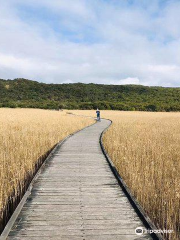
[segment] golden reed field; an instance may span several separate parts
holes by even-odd
[[[161,113],[139,112],[101,111],[101,117],[112,119],[113,123],[105,135],[103,140],[106,150],[115,164],[120,174],[136,198],[157,227],[159,229],[173,229],[175,233],[164,237],[171,240],[179,239],[180,224],[180,113]],[[22,196],[24,190],[27,184],[26,180],[31,178],[42,161],[47,154],[55,145],[58,142],[71,133],[93,123],[92,119],[79,116],[67,115],[65,111],[61,112],[56,111],[28,109],[0,109],[0,206],[1,218],[11,209],[7,209],[7,201],[16,202],[15,196]],[[80,115],[95,116],[95,111],[67,111]]]
[[[70,134],[91,124],[95,121],[91,119],[68,115],[64,112],[58,111],[43,110],[23,109],[0,109],[0,215],[0,222],[2,227],[2,219],[5,219],[7,214],[13,211],[12,206],[17,200],[17,196],[21,197],[27,184],[27,180],[30,180],[35,172],[42,162],[48,151],[54,147],[58,142]],[[7,209],[7,202],[12,204]]]
[[[180,239],[180,210],[180,113],[161,113],[139,112],[102,111],[101,112],[101,117],[112,119],[113,123],[106,133],[103,140],[106,150],[116,166],[120,174],[136,198],[157,227],[159,229],[165,229],[174,230],[174,234],[165,237],[168,239],[175,240]],[[75,114],[95,115],[95,111],[74,111]]]

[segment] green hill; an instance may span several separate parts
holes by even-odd
[[[54,109],[62,108],[73,109],[96,109],[97,107],[101,109],[126,110],[155,111],[180,111],[180,88],[149,87],[138,85],[115,85],[89,84],[78,83],[72,84],[48,84],[22,79],[6,80],[0,79],[0,107],[20,107]]]

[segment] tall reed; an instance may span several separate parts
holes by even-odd
[[[43,160],[47,152],[51,149],[61,140],[68,135],[88,125],[93,123],[93,120],[85,118],[68,115],[65,112],[57,111],[30,109],[0,109],[0,215],[1,231],[2,229],[2,224],[5,219],[8,212],[12,211],[12,206],[7,209],[8,203],[16,204],[18,196],[21,196],[27,184],[27,180],[31,178]]]

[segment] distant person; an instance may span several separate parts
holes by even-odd
[[[97,108],[96,112],[97,116],[97,121],[100,121],[100,110]]]

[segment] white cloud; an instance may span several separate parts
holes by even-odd
[[[67,79],[67,80],[62,82],[63,84],[74,83],[71,79]]]
[[[180,71],[180,67],[179,67],[175,65],[150,65],[148,69],[150,71],[148,72],[153,72],[163,74],[172,74],[173,72]]]
[[[28,0],[25,2],[21,0],[9,0],[1,3],[0,8],[0,30],[1,34],[0,39],[0,78],[10,78],[21,77],[33,79],[46,82],[63,83],[70,82],[92,82],[112,84],[134,84],[176,86],[180,86],[180,32],[179,28],[180,20],[179,14],[180,8],[180,2],[174,0],[162,5],[160,0],[152,0],[150,4],[145,1],[136,1],[131,5],[125,4],[123,0],[109,2],[101,0],[100,1],[66,0],[41,0],[37,1],[33,0]]]
[[[130,77],[116,81],[114,81],[110,84],[124,85],[131,84],[138,84],[136,85],[140,84],[140,80],[136,77]]]

